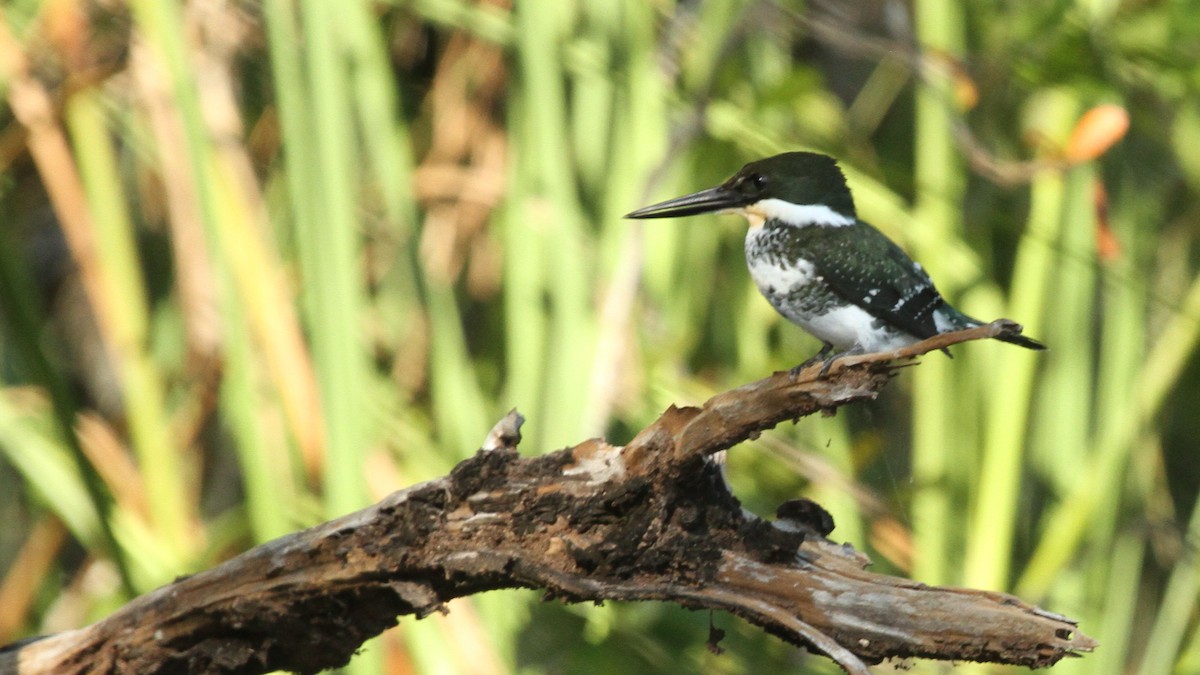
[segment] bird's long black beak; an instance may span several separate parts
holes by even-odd
[[[720,211],[745,206],[747,202],[746,197],[722,185],[702,191],[671,199],[635,210],[625,215],[624,218],[641,219],[679,217]]]

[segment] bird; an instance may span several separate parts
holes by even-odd
[[[750,224],[745,240],[745,256],[751,277],[762,294],[782,316],[823,342],[819,353],[792,370],[793,376],[809,364],[824,360],[820,375],[827,373],[834,360],[847,355],[881,352],[902,348],[938,334],[980,326],[984,323],[956,309],[944,299],[923,267],[878,229],[858,218],[851,190],[836,160],[825,154],[798,151],[785,153],[748,163],[721,185],[647,206],[625,214],[630,219],[671,218],[711,213],[743,215]],[[1045,344],[1015,332],[1004,332],[995,338],[1032,350],[1045,350]]]

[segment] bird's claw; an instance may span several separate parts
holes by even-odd
[[[819,377],[823,377],[828,369],[829,362],[837,356],[829,357],[829,353],[833,350],[833,345],[829,343],[823,343],[821,350],[803,362],[789,370],[789,374],[792,379],[796,380],[801,372],[807,368],[819,362],[825,362]]]
[[[830,371],[831,367],[836,360],[847,354],[844,352],[829,357],[825,360],[818,374],[817,379],[824,379]]]

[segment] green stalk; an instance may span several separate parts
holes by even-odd
[[[995,362],[986,380],[985,419],[983,457],[969,532],[963,583],[981,588],[1000,589],[1009,587],[1013,539],[1022,493],[1021,475],[1033,393],[1035,371],[1041,360],[1048,361],[1046,368],[1053,367],[1054,351],[1042,354],[1007,348],[1003,359]],[[1008,311],[1036,334],[1048,301],[1052,298],[1051,273],[1058,267],[1056,245],[1060,245],[1067,194],[1067,177],[1056,171],[1043,171],[1032,180],[1029,219],[1014,262]],[[1079,105],[1070,94],[1052,89],[1029,103],[1027,114],[1038,132],[1050,138],[1065,138],[1076,118]]]
[[[839,472],[851,480],[858,479],[852,451],[853,438],[845,414],[831,419],[810,420],[806,430],[810,447],[821,448],[822,453]],[[826,508],[833,517],[836,524],[837,538],[849,542],[861,542],[865,547],[867,540],[867,533],[861,513],[853,496],[846,491],[836,487],[813,484],[810,488],[811,498]]]
[[[579,176],[594,192],[603,185],[609,174],[614,152],[611,134],[614,130],[614,95],[620,78],[614,77],[614,60],[617,56],[609,38],[622,10],[620,2],[585,3],[580,9],[584,16],[583,33],[574,37],[572,50],[567,53],[568,67],[574,62],[575,66],[572,81],[572,95],[568,112],[571,154],[578,169]],[[612,229],[610,223],[605,223],[607,229]]]
[[[610,146],[604,161],[606,168],[598,185],[601,229],[599,235],[601,277],[595,357],[590,370],[589,399],[586,403],[582,431],[585,436],[601,435],[611,420],[619,388],[624,380],[622,366],[631,370],[642,370],[646,365],[633,363],[638,357],[631,358],[639,286],[645,266],[644,234],[640,223],[625,220],[621,217],[643,198],[646,188],[644,175],[652,166],[660,161],[669,135],[662,109],[666,87],[654,63],[654,12],[639,0],[626,0],[619,5],[619,16],[607,26],[606,40],[612,44],[610,51],[622,54],[620,72],[607,75],[616,81],[614,112],[608,137],[623,139],[619,149]]]
[[[290,79],[287,84],[295,87],[286,102],[311,109],[308,119],[297,110],[285,126],[285,139],[287,152],[296,152],[287,165],[299,175],[289,180],[294,215],[297,207],[311,207],[313,218],[295,219],[293,229],[304,291],[304,320],[309,332],[325,428],[324,500],[325,516],[334,517],[360,507],[368,500],[364,469],[368,442],[366,405],[371,385],[361,325],[366,294],[362,286],[355,188],[363,174],[356,168],[362,164],[354,131],[355,112],[351,95],[354,70],[347,41],[356,26],[352,13],[365,10],[362,3],[340,4],[307,1],[298,6],[302,35],[303,72],[297,72],[293,57],[279,38],[291,31],[287,9],[281,4],[272,8],[273,19],[280,21],[273,39],[277,65]],[[353,672],[369,672],[380,668],[380,654],[370,642],[352,665]]]
[[[513,167],[506,179],[512,186],[498,219],[502,227],[502,242],[506,252],[504,258],[505,388],[506,404],[519,407],[529,420],[543,420],[545,393],[543,383],[547,365],[543,359],[549,340],[548,316],[543,303],[543,289],[547,285],[549,273],[547,269],[548,245],[525,204],[533,196],[528,194],[522,169]],[[543,447],[540,441],[541,434],[532,423],[525,441],[526,447]],[[518,99],[510,103],[514,115],[521,115],[524,107]]]
[[[539,356],[546,361],[544,419],[540,442],[547,447],[571,443],[582,430],[583,407],[587,399],[587,389],[579,383],[577,369],[591,361],[596,326],[587,283],[595,268],[585,250],[589,240],[571,178],[575,172],[571,162],[567,133],[562,46],[565,4],[528,2],[516,5],[517,57],[525,122],[519,137],[518,162],[527,163],[524,176],[533,182],[532,197],[542,203],[527,202],[525,216],[533,219],[539,236],[550,248],[546,264],[545,290],[550,306],[547,351]]]
[[[1075,554],[1090,525],[1093,514],[1102,501],[1113,495],[1124,476],[1123,468],[1137,436],[1158,412],[1167,394],[1176,383],[1200,339],[1200,275],[1196,275],[1179,308],[1161,332],[1139,375],[1132,401],[1123,414],[1107,420],[1098,437],[1098,446],[1092,461],[1075,483],[1071,493],[1055,506],[1046,520],[1047,525],[1016,589],[1025,597],[1040,598],[1052,584],[1055,577]]]
[[[486,415],[489,409],[478,386],[463,332],[462,322],[452,288],[437,280],[427,280],[425,300],[429,311],[431,343],[430,364],[433,413],[443,453],[448,460],[456,462],[470,455],[481,446],[489,429],[496,420],[489,420]]]
[[[359,4],[345,14],[346,43],[358,64],[352,81],[354,108],[363,136],[371,140],[363,146],[371,162],[372,186],[379,190],[389,225],[399,231],[409,246],[413,246],[418,220],[413,184],[415,159],[410,138],[414,131],[407,125],[400,111],[400,95],[385,48],[385,36],[381,34],[377,20],[369,7]]]
[[[951,454],[963,448],[953,441],[951,413],[947,407],[949,402],[944,394],[931,394],[943,391],[942,386],[950,380],[947,370],[951,364],[939,359],[926,359],[914,374],[913,390],[912,475],[914,486],[911,509],[913,548],[912,578],[932,585],[945,584],[950,581],[950,540],[953,504],[949,481],[950,476]],[[923,399],[933,395],[933,401]]]
[[[968,542],[963,583],[975,587],[999,590],[1008,586],[1014,528],[1021,491],[1020,476],[1037,355],[1009,349],[1004,359],[995,364],[988,379],[983,455],[968,534]],[[1063,202],[1063,178],[1047,172],[1034,180],[1028,230],[1019,248],[1014,268],[1010,307],[1013,314],[1036,329],[1054,260],[1047,242],[1055,240]]]
[[[148,313],[140,262],[137,255],[132,222],[127,211],[115,155],[97,93],[86,89],[73,96],[66,112],[95,229],[96,250],[109,296],[104,308],[95,308],[95,312],[109,311],[107,324],[113,328],[111,356],[122,379],[122,393],[132,444],[139,466],[158,544],[167,546],[177,560],[177,572],[187,567],[186,561],[196,547],[194,526],[196,522],[194,477],[184,453],[172,435],[164,401],[165,393],[162,377],[149,352]]]
[[[1200,587],[1200,561],[1193,555],[1183,557],[1173,568],[1162,596],[1163,600],[1148,634],[1150,639],[1145,648],[1144,657],[1138,670],[1138,675],[1154,675],[1171,672],[1179,655],[1184,633],[1194,619]],[[1183,541],[1188,542],[1200,541],[1200,502],[1196,502]]]
[[[303,187],[315,195],[317,222],[314,227],[297,227],[295,233],[304,285],[308,300],[306,315],[326,423],[327,461],[325,467],[326,513],[330,518],[361,507],[366,500],[363,468],[366,442],[362,412],[367,391],[365,353],[359,329],[363,294],[359,284],[357,227],[355,216],[356,143],[351,123],[353,116],[349,106],[348,67],[338,56],[343,53],[342,32],[343,15],[348,9],[321,2],[301,3],[308,85],[312,108],[313,134],[305,140],[293,139],[296,143],[312,143],[318,172],[307,172],[306,178],[313,179]]]
[[[1049,308],[1039,333],[1053,351],[1040,356],[1045,362],[1037,378],[1038,394],[1030,427],[1029,463],[1057,489],[1065,492],[1078,477],[1078,468],[1085,465],[1094,446],[1090,434],[1094,419],[1094,371],[1096,335],[1079,327],[1094,325],[1096,272],[1095,245],[1096,221],[1092,204],[1096,167],[1082,164],[1064,175],[1062,210],[1058,217],[1061,229],[1054,244],[1057,254],[1049,283]],[[1059,577],[1054,586],[1053,606],[1067,608],[1075,605],[1075,598],[1062,595],[1076,591],[1076,584],[1064,583],[1065,579],[1086,579],[1094,586],[1103,585],[1109,560],[1097,560],[1086,572],[1081,569]],[[1109,550],[1116,527],[1117,500],[1112,500],[1112,508],[1095,515],[1093,530],[1097,550]]]
[[[1134,389],[1145,354],[1145,332],[1146,300],[1143,290],[1127,280],[1138,277],[1137,262],[1147,260],[1146,251],[1156,246],[1155,239],[1142,236],[1142,227],[1160,216],[1160,206],[1152,200],[1120,200],[1110,222],[1124,247],[1119,258],[1100,263],[1100,295],[1103,320],[1099,322],[1100,334],[1098,365],[1095,375],[1097,385],[1091,435],[1086,441],[1089,455],[1105,436],[1109,421],[1126,415],[1130,391]],[[1155,499],[1149,492],[1159,484],[1153,480],[1125,481],[1140,490],[1129,498],[1102,500],[1088,528],[1088,549],[1094,551],[1113,551],[1113,556],[1089,555],[1082,561],[1091,584],[1090,613],[1102,613],[1103,619],[1097,637],[1107,656],[1100,665],[1085,669],[1082,663],[1075,668],[1079,672],[1119,673],[1125,664],[1130,663],[1131,637],[1143,623],[1137,612],[1141,585],[1128,582],[1139,577],[1147,544],[1141,532],[1122,532],[1129,527],[1122,522],[1131,508],[1138,509]],[[1157,464],[1157,441],[1148,437],[1142,445],[1147,460]],[[1074,460],[1074,467],[1085,465],[1082,460]],[[1065,484],[1062,493],[1068,493],[1071,485]],[[1154,469],[1138,472],[1146,476]]]
[[[1091,444],[1087,432],[1093,423],[1095,335],[1079,328],[1095,323],[1096,266],[1095,243],[1097,226],[1093,204],[1097,166],[1082,165],[1067,173],[1059,262],[1053,284],[1053,310],[1045,321],[1045,338],[1053,342],[1054,358],[1050,360],[1040,378],[1040,387],[1045,395],[1038,402],[1038,426],[1045,431],[1040,458],[1059,486],[1069,486],[1077,477],[1077,469],[1086,459]]]
[[[241,322],[231,321],[225,323],[224,352],[226,357],[220,403],[236,442],[245,488],[246,511],[255,541],[264,542],[288,533],[295,525],[293,518],[295,509],[294,480],[288,459],[277,445],[266,437],[261,427],[258,411],[265,406],[255,393],[255,367],[251,341]],[[224,308],[240,310],[233,293],[225,291]],[[227,311],[226,316],[244,316],[244,311]]]
[[[1101,592],[1103,606],[1087,609],[1093,616],[1098,611],[1103,613],[1096,636],[1098,642],[1103,646],[1105,658],[1099,659],[1094,663],[1077,662],[1076,671],[1091,673],[1095,675],[1119,675],[1128,671],[1125,666],[1132,638],[1141,619],[1138,614],[1138,600],[1139,584],[1130,582],[1141,577],[1144,562],[1146,542],[1136,534],[1125,533],[1117,537],[1111,550],[1112,554],[1103,558],[1109,577],[1107,587]]]
[[[928,583],[948,582],[949,524],[953,522],[947,472],[954,456],[971,451],[954,432],[952,416],[955,382],[946,363],[929,359],[913,375],[913,417],[912,472],[916,487],[912,505],[914,552],[914,577]],[[928,80],[916,89],[915,168],[917,191],[914,216],[929,235],[925,245],[914,251],[918,260],[924,260],[934,278],[944,278],[938,273],[949,242],[961,239],[961,204],[964,186],[962,164],[948,130],[955,121],[949,107],[953,83],[939,68],[927,67]],[[925,51],[959,55],[963,48],[961,5],[951,0],[921,0],[914,3],[914,18],[919,41]],[[943,284],[942,291],[953,296],[954,289]]]
[[[111,547],[119,554],[113,559],[121,562],[120,549],[104,540],[112,534],[106,534],[107,526],[100,518],[95,487],[90,487],[85,471],[90,471],[91,466],[81,468],[71,448],[74,443],[52,436],[61,435],[61,423],[49,434],[39,427],[45,426],[26,412],[19,409],[6,393],[0,393],[0,449],[9,464],[20,473],[41,504],[62,521],[76,538],[90,549]],[[134,594],[132,582],[126,590],[129,595]],[[111,510],[111,505],[105,505],[104,510]]]
[[[346,15],[348,25],[347,42],[355,51],[358,64],[353,81],[355,108],[364,137],[374,139],[363,148],[370,159],[374,182],[381,194],[388,225],[394,229],[402,248],[389,279],[394,291],[376,298],[376,303],[393,302],[401,306],[388,308],[388,314],[413,331],[422,312],[427,318],[430,338],[429,381],[435,427],[438,431],[441,451],[437,455],[442,471],[477,449],[494,420],[489,419],[493,406],[487,404],[477,378],[453,286],[435,274],[429,274],[420,262],[417,247],[419,216],[413,191],[414,161],[408,129],[400,119],[399,96],[387,57],[383,50],[384,41],[365,6],[358,6]]]
[[[284,354],[272,343],[287,312],[277,286],[262,277],[282,274],[258,238],[253,207],[226,166],[218,162],[194,83],[194,71],[182,46],[187,45],[177,5],[146,0],[135,5],[138,21],[167,72],[174,97],[174,108],[183,124],[186,155],[199,210],[224,292],[220,305],[229,322],[250,325],[263,348],[271,350],[265,359],[285,410],[294,423],[300,408],[310,408],[300,387],[290,387],[279,371]],[[291,462],[285,457],[264,455],[259,451],[272,446],[265,438],[261,406],[253,404],[254,416],[239,407],[246,404],[253,375],[243,368],[256,345],[240,330],[232,329],[226,337],[232,365],[222,386],[221,408],[228,415],[253,495],[250,515],[259,538],[286,527],[283,513],[295,511],[295,496],[281,477],[291,478]],[[161,148],[159,152],[176,152],[175,148]]]

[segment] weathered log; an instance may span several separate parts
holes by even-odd
[[[498,423],[480,451],[444,477],[399,491],[369,508],[261,545],[219,566],[147,593],[96,624],[0,650],[1,673],[131,673],[315,671],[345,664],[364,641],[395,624],[398,615],[439,612],[450,599],[499,588],[535,588],[567,601],[655,600],[732,612],[789,641],[828,655],[849,672],[866,673],[865,664],[892,657],[990,661],[1039,667],[1091,650],[1095,645],[1072,621],[999,593],[935,587],[867,571],[868,559],[848,545],[826,539],[833,524],[821,508],[802,499],[784,504],[773,522],[745,513],[710,456],[781,422],[873,397],[894,373],[894,360],[1020,328],[1006,321],[938,337],[896,352],[840,359],[823,379],[816,364],[795,376],[785,372],[716,396],[698,408],[671,408],[622,448],[595,439],[543,456],[522,457],[516,452],[521,418],[514,412]]]

